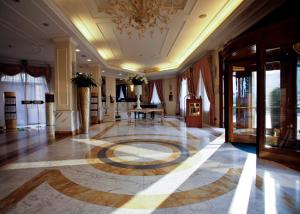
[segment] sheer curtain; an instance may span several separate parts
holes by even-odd
[[[181,82],[180,95],[180,114],[181,116],[185,115],[184,110],[185,112],[186,104],[186,97],[187,99],[186,95],[188,94],[188,90],[187,79],[183,79]]]
[[[45,94],[48,90],[46,79],[43,77],[34,77],[28,74],[24,73],[18,73],[17,75],[11,76],[1,74],[0,85],[0,92],[2,96],[6,91],[16,92],[17,116],[17,125],[20,126],[32,125],[40,123],[41,124],[45,124],[45,104],[30,104],[26,105],[22,104],[22,100],[43,100],[45,103]],[[5,122],[4,115],[4,100],[3,95],[0,100],[0,113],[1,117],[0,121],[0,125],[4,126]]]
[[[198,96],[201,96],[202,100],[202,111],[203,117],[202,115],[203,123],[208,124],[209,124],[210,107],[210,103],[207,94],[204,84],[204,83],[201,72],[199,76],[198,87]]]
[[[161,102],[160,98],[159,97],[156,86],[156,84],[154,84],[153,89],[151,100],[151,102],[149,103],[154,104],[160,104]]]

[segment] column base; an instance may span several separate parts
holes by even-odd
[[[72,111],[65,111],[57,110],[55,116],[55,133],[60,134],[67,135],[65,134],[71,135],[78,134],[80,129],[79,124],[79,113],[80,112],[71,110]]]

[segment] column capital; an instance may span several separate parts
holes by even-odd
[[[55,43],[59,43],[66,42],[73,44],[76,48],[78,45],[78,43],[71,37],[57,37],[51,40]]]

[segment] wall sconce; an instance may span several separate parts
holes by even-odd
[[[130,86],[130,91],[133,92],[134,90],[134,85],[132,83]]]

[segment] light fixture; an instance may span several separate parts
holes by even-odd
[[[202,14],[197,17],[201,19],[208,17],[207,16],[207,14]]]
[[[105,73],[105,70],[102,70],[102,73]]]
[[[78,49],[75,49],[76,52],[80,52],[80,49],[76,48]]]
[[[99,12],[104,12],[111,16],[112,22],[117,25],[117,29],[121,33],[126,32],[130,39],[133,33],[132,30],[135,29],[138,33],[139,37],[144,37],[146,31],[149,31],[151,37],[157,27],[161,33],[166,29],[171,16],[177,13],[178,9],[184,9],[182,8],[178,8],[177,1],[173,0],[165,1],[167,0],[112,0],[102,7],[98,7]],[[182,0],[185,2],[186,4],[186,0]]]
[[[93,61],[91,59],[87,59],[88,63],[89,62]]]
[[[134,85],[132,83],[130,86],[130,91],[133,92],[134,90]]]
[[[120,76],[122,76],[122,73],[117,74]]]

